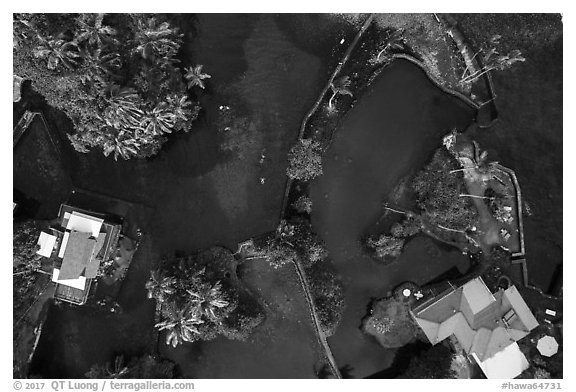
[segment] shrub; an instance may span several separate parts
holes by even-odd
[[[289,178],[307,181],[323,174],[321,151],[321,147],[319,143],[310,139],[300,139],[295,146],[293,146],[288,155],[289,165],[287,169],[287,174]]]
[[[300,197],[293,203],[293,207],[299,212],[302,213],[306,213],[310,214],[312,211],[312,200],[307,196],[304,195]]]

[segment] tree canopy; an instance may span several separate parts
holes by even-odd
[[[161,16],[144,14],[13,14],[13,73],[32,81],[32,87],[45,97],[48,104],[63,111],[74,123],[75,133],[68,135],[73,147],[80,152],[86,152],[98,147],[104,154],[126,159],[148,157],[157,153],[170,133],[189,130],[201,107],[190,100],[176,56],[182,42],[181,34]]]
[[[310,180],[318,176],[323,174],[322,164],[321,149],[320,143],[311,139],[299,139],[299,141],[293,146],[288,155],[289,165],[287,169],[287,174],[289,178],[305,181]]]
[[[152,271],[150,279],[146,284],[149,298],[155,299],[160,310],[161,320],[154,326],[161,331],[165,331],[166,343],[174,347],[185,342],[193,342],[199,340],[211,340],[221,334],[231,339],[245,339],[264,319],[263,311],[259,303],[240,287],[238,280],[231,266],[234,262],[232,254],[224,248],[214,247],[195,255],[168,260],[163,268]]]
[[[460,197],[461,194],[467,193],[462,172],[454,170],[460,169],[456,159],[443,147],[435,152],[431,162],[416,175],[412,182],[412,187],[417,197],[417,203],[424,215],[431,223],[455,230],[466,230],[473,226],[478,219],[478,212],[469,197]]]

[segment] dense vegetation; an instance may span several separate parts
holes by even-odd
[[[384,233],[379,235],[378,237],[370,237],[367,241],[367,247],[373,251],[375,257],[383,263],[388,264],[393,263],[401,253],[407,240],[411,237],[420,232],[422,224],[420,217],[416,216],[410,216],[400,222],[395,222],[390,229],[390,235]]]
[[[182,41],[181,35],[162,16],[143,14],[14,14],[13,43],[14,74],[31,80],[33,88],[45,97],[48,104],[64,111],[74,124],[76,132],[68,137],[78,152],[86,152],[96,147],[101,149],[106,156],[113,154],[115,159],[119,156],[125,159],[149,157],[157,153],[166,139],[167,134],[188,130],[198,115],[199,105],[190,101],[184,79],[188,79],[188,87],[204,87],[203,80],[209,77],[200,66],[187,68],[185,76],[177,66],[178,61],[176,57]]]
[[[258,304],[247,295],[238,284],[234,271],[230,271],[233,258],[229,251],[219,248],[213,248],[194,256],[171,260],[166,267],[153,271],[150,279],[146,285],[149,297],[156,300],[160,311],[161,321],[155,325],[161,331],[166,331],[166,343],[175,347],[184,342],[193,342],[199,340],[210,340],[221,334],[233,339],[245,339],[252,330],[263,321],[263,313]]]
[[[117,356],[113,362],[108,362],[103,365],[97,364],[92,366],[89,371],[85,374],[87,378],[94,379],[172,379],[176,377],[176,367],[175,363],[167,359],[157,358],[159,357],[147,354],[140,357],[134,357],[126,364],[123,356]]]
[[[287,169],[287,174],[289,178],[307,181],[319,176],[323,174],[321,153],[322,153],[320,143],[311,139],[299,139],[299,141],[293,146],[288,155],[289,165]]]
[[[372,305],[370,314],[363,322],[363,330],[367,333],[373,335],[384,348],[396,348],[401,347],[412,342],[419,336],[420,330],[418,326],[410,314],[410,309],[409,304],[398,298],[393,296],[376,300]]]
[[[15,222],[13,226],[13,308],[15,320],[21,317],[23,313],[32,303],[36,298],[42,288],[39,284],[42,276],[35,272],[41,268],[42,257],[36,254],[38,248],[37,243],[42,226],[39,222],[33,221],[24,221],[22,222]]]
[[[441,147],[435,153],[430,163],[421,170],[412,181],[412,187],[416,194],[418,207],[422,210],[423,214],[432,224],[454,230],[464,231],[470,229],[478,219],[478,213],[469,197],[459,196],[467,193],[462,172],[457,170],[461,168],[457,161],[445,148]]]
[[[407,368],[399,378],[414,379],[443,379],[456,378],[451,366],[453,357],[453,353],[450,348],[443,344],[438,344],[431,347],[417,356],[412,358]]]

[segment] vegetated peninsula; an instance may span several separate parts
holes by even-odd
[[[13,374],[23,378],[562,378],[563,336],[562,259],[562,20],[555,14],[15,14],[13,15],[14,131]]]

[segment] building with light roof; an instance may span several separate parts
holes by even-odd
[[[63,204],[60,209],[58,223],[51,228],[51,233],[42,232],[38,241],[40,248],[37,253],[54,261],[52,280],[56,285],[54,298],[80,305],[86,302],[92,282],[97,276],[100,265],[104,261],[108,261],[117,247],[121,229],[121,224],[107,220],[104,215],[83,210]]]
[[[432,344],[437,344],[453,334],[464,350],[480,367],[488,378],[513,378],[519,375],[529,364],[516,343],[530,333],[539,324],[516,288],[512,286],[492,294],[482,279],[478,277],[457,288],[452,288],[412,309],[411,314]]]

